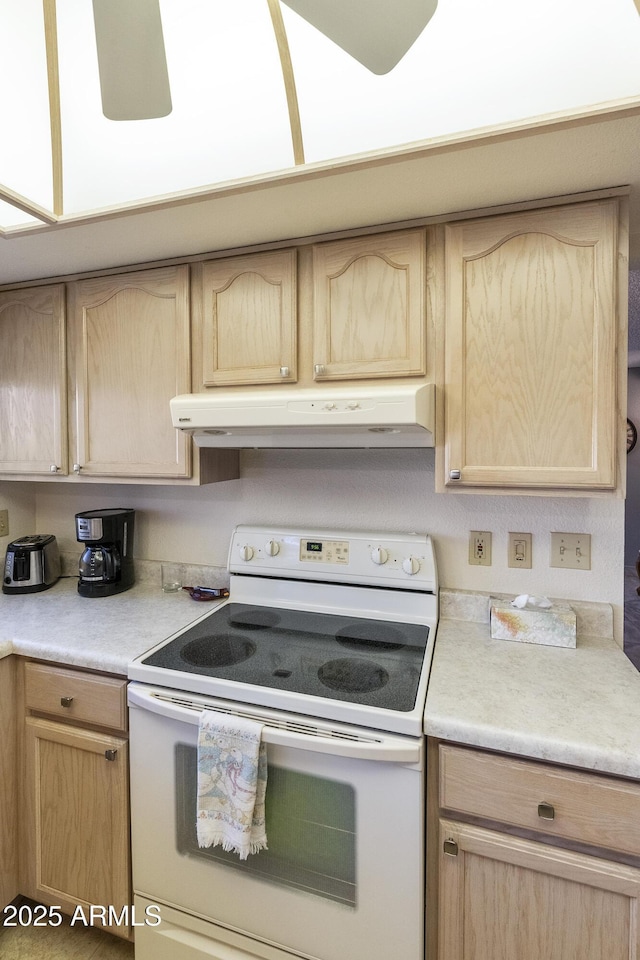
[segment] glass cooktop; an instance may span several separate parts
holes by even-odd
[[[223,606],[142,660],[144,664],[183,673],[206,675],[227,680],[399,711],[409,711],[414,707],[429,633],[428,626],[233,603]]]

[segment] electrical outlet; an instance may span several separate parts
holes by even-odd
[[[551,533],[551,549],[550,566],[589,570],[591,569],[591,535],[587,534],[557,533]]]
[[[469,564],[478,565],[491,566],[491,548],[492,536],[491,532],[483,531],[470,531],[469,540]]]
[[[4,509],[0,511],[0,537],[5,537],[9,536],[8,510]]]
[[[519,533],[509,532],[508,537],[508,566],[514,568],[519,568],[531,569],[532,565],[532,537],[531,533]]]

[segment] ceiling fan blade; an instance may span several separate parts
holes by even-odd
[[[281,0],[289,7],[373,73],[380,75],[390,72],[402,58],[420,35],[435,12],[438,0],[336,0]]]
[[[159,0],[93,0],[93,8],[103,113],[110,120],[140,120],[164,117],[171,113],[172,106],[160,11]]]

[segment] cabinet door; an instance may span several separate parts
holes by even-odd
[[[0,659],[0,730],[2,734],[0,741],[0,911],[15,898],[19,891],[17,871],[18,849],[18,780],[16,712],[16,680],[15,657],[8,656]]]
[[[614,488],[616,483],[617,387],[616,344],[618,331],[617,300],[618,207],[615,200],[559,207],[454,224],[446,227],[445,432],[444,460],[445,484],[479,486]]]
[[[197,388],[242,384],[260,384],[296,380],[296,321],[296,251],[282,250],[242,257],[204,262],[199,266],[201,281],[196,281],[199,295],[193,299],[201,312],[201,385],[196,384]]]
[[[25,835],[34,848],[26,857],[30,867],[27,895],[47,904],[58,905],[71,915],[79,904],[87,911],[90,904],[113,906],[119,916],[124,906],[131,903],[129,878],[128,743],[123,739],[29,716],[25,721],[26,741],[26,814]],[[129,929],[117,925],[108,926],[114,932],[126,937]]]
[[[640,870],[619,864],[482,829],[447,821],[440,821],[440,887],[438,960],[595,960],[639,960],[640,948],[637,914],[640,895]]]
[[[180,266],[80,281],[72,285],[71,298],[74,326],[74,364],[76,375],[76,472],[92,476],[189,477],[191,468],[189,439],[172,427],[169,408],[170,398],[190,388],[188,266]]]
[[[64,284],[0,293],[0,353],[2,396],[0,407],[0,473],[67,473],[67,442],[65,308]]]
[[[314,292],[314,341],[313,345],[314,379],[321,380],[423,375],[426,369],[425,266],[425,231],[413,230],[319,244],[313,248]]]

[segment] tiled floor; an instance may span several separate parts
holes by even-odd
[[[133,960],[134,948],[132,944],[99,929],[77,925],[71,926],[67,922],[59,927],[27,925],[12,927],[0,926],[0,960]],[[21,898],[17,905],[35,906],[32,901]],[[28,909],[23,912],[23,919],[27,920],[30,915]],[[6,911],[2,918],[6,919]]]

